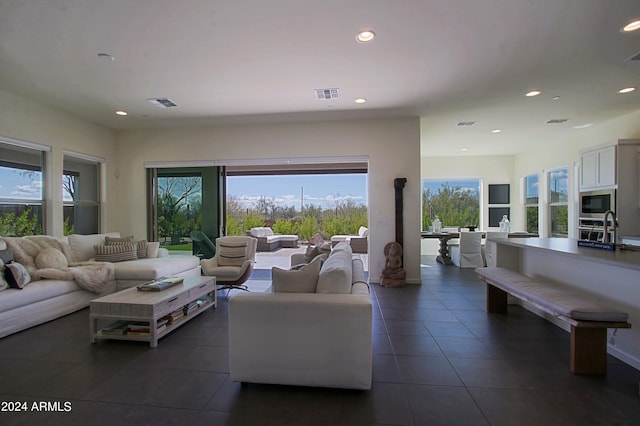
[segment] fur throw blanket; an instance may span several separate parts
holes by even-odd
[[[12,250],[15,261],[23,265],[29,273],[32,280],[50,279],[59,280],[73,280],[81,287],[87,290],[98,294],[102,293],[115,278],[115,272],[114,265],[110,263],[94,262],[86,262],[76,263],[71,249],[68,244],[49,236],[30,236],[21,238],[15,237],[4,237],[0,238]]]

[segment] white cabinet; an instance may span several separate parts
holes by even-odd
[[[580,159],[581,168],[580,183],[580,190],[585,190],[605,188],[610,188],[616,186],[616,145],[604,147],[581,152]]]

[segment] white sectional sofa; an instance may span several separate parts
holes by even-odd
[[[298,243],[299,237],[296,235],[274,234],[273,230],[269,227],[253,227],[246,233],[258,239],[257,247],[257,251],[273,251],[279,248],[294,248],[298,247]]]
[[[167,275],[200,275],[199,260],[196,256],[168,256],[167,250],[153,247],[149,252],[157,257],[102,264],[92,263],[94,245],[105,245],[105,237],[120,237],[119,233],[76,235],[61,238],[43,237],[23,237],[32,241],[38,240],[40,244],[58,246],[70,263],[69,268],[56,269],[52,268],[39,269],[33,264],[27,268],[35,278],[44,277],[30,281],[23,289],[8,288],[0,291],[0,338],[5,336],[57,318],[89,306],[89,302],[97,297]],[[72,272],[88,270],[94,268],[99,268],[104,281],[89,290],[68,277]],[[7,249],[7,240],[0,236],[0,250]],[[30,255],[37,259],[36,254],[31,250]],[[27,258],[24,263],[29,263]]]
[[[321,264],[315,261],[299,271],[284,271],[274,268],[272,291],[263,293],[243,293],[233,296],[229,302],[229,353],[231,380],[245,382],[341,388],[370,389],[372,376],[372,305],[361,259],[353,256],[350,248],[345,242],[336,246],[329,257]],[[300,272],[300,283],[296,282],[296,272]],[[308,279],[314,272],[316,276],[316,281]]]

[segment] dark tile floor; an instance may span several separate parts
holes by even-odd
[[[569,334],[517,306],[510,307],[509,316],[489,315],[484,312],[484,288],[471,271],[437,264],[425,258],[421,285],[390,289],[374,286],[372,296],[374,307],[374,383],[371,391],[336,390],[234,383],[228,377],[227,303],[222,296],[218,307],[162,339],[157,350],[136,342],[102,341],[94,345],[88,344],[88,309],[0,340],[1,425],[12,425],[274,425],[614,425],[640,425],[640,372],[610,357],[607,377],[573,376],[568,370]],[[26,402],[28,412],[7,413],[11,402]],[[33,403],[44,404],[61,411],[34,411]]]

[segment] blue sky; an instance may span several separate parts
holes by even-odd
[[[42,199],[42,180],[40,172],[24,172],[16,169],[4,167],[0,167],[0,197],[4,198],[21,199]]]
[[[255,176],[238,176],[228,177],[227,184],[227,194],[234,197],[245,206],[250,207],[262,196],[272,199],[275,203],[281,206],[294,206],[299,210],[302,192],[304,195],[304,205],[319,205],[325,208],[334,208],[339,201],[350,199],[357,205],[367,205],[367,174],[320,174],[316,175]]]
[[[427,180],[423,180],[422,185],[423,189],[429,189],[431,194],[437,194],[439,187],[440,189],[445,182],[451,187],[460,187],[464,190],[472,192],[479,196],[479,185],[480,179],[429,179]]]

